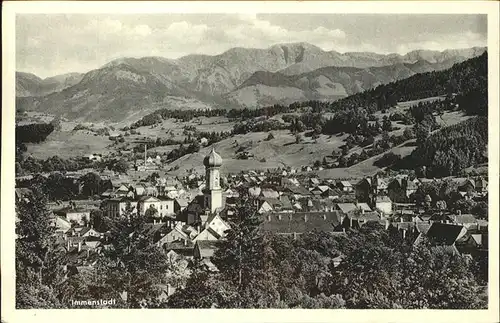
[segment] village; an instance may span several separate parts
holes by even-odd
[[[249,171],[236,174],[222,174],[220,170],[224,160],[213,148],[203,161],[205,175],[190,174],[183,177],[161,177],[156,173],[155,160],[145,157],[142,166],[153,175],[131,182],[109,172],[100,174],[101,179],[108,179],[111,187],[102,192],[98,198],[82,200],[54,201],[48,203],[58,243],[65,247],[68,257],[67,270],[75,272],[91,270],[98,260],[102,250],[111,246],[107,232],[103,232],[92,218],[95,211],[100,211],[107,217],[117,218],[130,211],[146,219],[142,234],[146,235],[149,241],[171,257],[185,261],[187,266],[195,261],[211,271],[219,270],[210,260],[217,248],[217,241],[225,238],[239,200],[243,194],[255,200],[255,211],[260,218],[262,231],[294,238],[307,232],[320,231],[336,235],[345,234],[346,230],[357,230],[367,223],[377,223],[414,245],[418,245],[425,236],[437,247],[443,248],[446,252],[474,257],[488,252],[488,220],[480,216],[451,210],[443,200],[432,200],[431,195],[417,196],[422,185],[429,184],[440,185],[445,179],[412,178],[407,175],[383,177],[376,174],[361,179],[321,180],[305,167],[301,169],[285,168],[273,171]],[[477,202],[487,202],[488,182],[483,176],[446,179],[457,187],[456,191],[449,192],[458,203]],[[26,198],[32,191],[27,187],[17,187],[16,200]],[[163,297],[168,298],[179,286],[164,286]],[[84,174],[67,172],[65,176],[77,179]],[[337,265],[343,260],[340,256],[333,260]]]
[[[401,316],[402,309],[431,311],[438,321],[445,315],[449,321],[498,321],[496,270],[496,217],[497,164],[495,92],[490,89],[497,80],[491,70],[498,51],[495,37],[498,6],[477,3],[452,12],[419,5],[417,12],[401,9],[377,12],[365,4],[345,11],[342,5],[271,4],[272,9],[211,4],[200,7],[173,3],[164,6],[121,6],[113,11],[98,8],[64,11],[10,5],[5,15],[16,44],[6,77],[12,99],[6,101],[5,172],[6,184],[2,196],[3,255],[2,322],[35,319],[61,312],[64,320],[78,318],[78,310],[103,319],[100,309],[126,313],[128,319],[151,312],[175,321],[199,319],[235,322],[229,310],[278,309],[281,315],[266,315],[267,321],[309,321],[376,321],[370,310],[395,310],[396,317],[411,321],[419,316]],[[240,315],[236,320],[259,321],[258,315]]]

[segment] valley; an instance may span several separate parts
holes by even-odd
[[[361,177],[374,174],[387,168],[376,163],[388,153],[404,160],[416,148],[415,137],[419,137],[416,121],[430,127],[429,135],[438,129],[449,127],[473,118],[468,109],[471,103],[449,92],[448,78],[454,78],[454,88],[468,92],[476,77],[481,82],[485,55],[477,57],[439,72],[415,74],[394,83],[388,80],[406,75],[399,75],[397,67],[368,67],[369,71],[391,71],[382,80],[389,83],[339,100],[300,100],[297,96],[317,86],[329,87],[330,91],[322,94],[348,95],[361,81],[368,82],[367,70],[354,67],[325,67],[298,75],[284,74],[280,72],[256,72],[232,92],[251,91],[252,87],[284,90],[282,97],[291,103],[287,105],[271,105],[272,100],[265,106],[240,108],[212,110],[203,105],[197,105],[194,98],[169,97],[181,104],[160,109],[155,106],[127,113],[125,118],[112,122],[101,116],[104,110],[98,106],[88,110],[83,106],[72,106],[71,112],[59,114],[39,111],[20,111],[17,116],[18,126],[34,123],[55,123],[54,131],[42,142],[25,144],[26,155],[34,159],[47,160],[55,156],[64,159],[81,159],[96,153],[106,159],[125,159],[131,167],[143,159],[143,146],[147,143],[149,156],[161,158],[163,164],[158,171],[174,176],[203,172],[202,159],[213,147],[224,156],[223,172],[234,174],[249,170],[302,169],[327,178]],[[88,72],[77,85],[70,86],[60,92],[51,93],[48,97],[61,97],[74,92],[73,100],[81,100],[78,90],[89,86],[94,77],[116,83],[113,77],[141,84],[141,91],[159,91],[167,85],[155,81],[146,74],[123,73],[119,67],[126,63],[135,65],[134,70],[143,73],[156,64],[157,60],[125,59],[108,64],[103,70]],[[161,76],[178,79],[182,73],[171,60],[159,60],[170,74]],[[95,115],[88,121],[70,117],[79,111]],[[114,98],[130,103],[127,96],[135,90],[128,92]],[[341,82],[351,79],[350,74],[360,78],[354,84]],[[408,88],[412,89],[399,97],[411,99],[396,101],[399,93]],[[107,75],[106,68],[116,69],[114,76]],[[93,86],[83,92],[107,89]],[[241,97],[246,102],[252,102],[250,97]],[[124,91],[117,84],[113,90]],[[398,65],[407,67],[413,64],[402,63]],[[182,109],[182,104],[189,105],[189,109]],[[120,114],[127,111],[117,107]],[[336,80],[335,85],[327,80]]]
[[[277,130],[268,132],[253,132],[242,135],[234,135],[212,145],[224,156],[225,163],[221,169],[226,173],[237,173],[248,170],[263,170],[281,168],[292,168],[299,169],[305,165],[311,165],[317,160],[321,160],[343,146],[348,135],[321,135],[316,139],[305,137],[306,132],[301,133],[304,139],[301,143],[295,143],[295,135],[288,130]],[[124,143],[117,145],[104,134],[98,135],[92,131],[84,130],[72,131],[79,123],[68,121],[61,121],[61,131],[52,132],[44,142],[37,144],[28,144],[28,154],[35,158],[46,159],[56,155],[64,159],[84,157],[95,153],[111,156],[120,156],[120,151],[127,151],[143,144],[139,143],[146,138],[154,140],[158,138],[184,141],[187,137],[182,133],[186,127],[193,127],[202,132],[230,132],[237,122],[221,115],[221,117],[201,117],[185,122],[175,119],[166,119],[154,126],[145,126],[135,129],[141,134],[124,136]],[[389,150],[349,167],[318,170],[314,171],[322,178],[342,178],[351,177],[358,178],[376,173],[380,168],[372,164],[385,153],[390,151],[403,157],[409,155],[416,147],[404,145],[415,141],[409,140]],[[210,145],[193,154],[186,155],[168,164],[162,173],[174,176],[193,172],[203,174],[202,158],[212,149]],[[438,98],[428,98],[420,100],[401,102],[384,113],[378,112],[374,114],[381,124],[384,117],[396,112],[404,112],[421,102],[432,102]],[[436,122],[444,126],[450,126],[471,118],[460,111],[448,111],[439,116],[435,116]],[[55,116],[37,113],[28,113],[25,122],[51,122]],[[99,129],[110,126],[114,128],[111,132],[124,135],[126,131],[117,130],[126,123],[109,124],[102,123],[84,123],[95,129]],[[165,155],[180,145],[169,145],[149,149],[150,155]],[[389,135],[401,135],[408,126],[397,122],[392,122],[392,126],[398,129],[389,132]],[[236,157],[241,146],[254,157],[246,160],[236,159]],[[371,145],[363,147],[355,146],[350,150],[350,154],[360,152]],[[271,117],[275,120],[282,120],[283,113]],[[269,133],[273,133],[274,139],[266,140]],[[378,135],[374,140],[380,140],[382,136]],[[140,154],[136,157],[141,158]]]
[[[472,15],[296,14],[132,14],[128,15],[16,15],[16,75],[15,136],[4,138],[15,141],[15,187],[8,190],[15,196],[15,212],[7,212],[5,219],[15,226],[15,309],[115,308],[130,309],[198,308],[361,309],[485,309],[492,304],[488,270],[489,191],[497,182],[489,175],[489,133],[488,54],[486,45],[486,30],[478,33],[465,22],[486,27],[488,15]],[[79,71],[43,78],[28,72],[44,74]],[[460,38],[448,34],[454,25]]]

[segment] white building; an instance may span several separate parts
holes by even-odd
[[[145,215],[148,209],[154,209],[157,217],[162,217],[171,215],[175,214],[174,207],[174,199],[162,199],[154,197],[149,196],[145,196],[140,198],[138,202],[138,209],[139,215]]]
[[[205,167],[206,173],[206,185],[203,190],[204,196],[205,206],[210,212],[215,213],[218,209],[222,208],[222,189],[220,185],[220,168],[222,165],[222,159],[220,155],[215,152],[214,148],[212,148],[211,152],[205,157],[203,162]]]
[[[381,214],[383,215],[388,215],[392,214],[392,202],[388,196],[378,196],[376,199],[375,204],[375,208],[383,213]]]
[[[206,221],[202,225],[201,231],[199,235],[197,235],[193,242],[200,240],[217,240],[221,238],[225,237],[226,233],[225,232],[231,228],[218,214],[213,214],[208,217]]]
[[[115,217],[122,216],[125,212],[128,206],[129,206],[133,209],[132,212],[133,214],[137,212],[137,202],[134,200],[130,198],[126,197],[123,197],[119,198],[113,198],[108,200],[106,204],[106,211],[109,217]]]
[[[100,154],[90,154],[88,157],[89,160],[96,161],[100,162],[102,159],[102,155]]]
[[[200,145],[203,146],[207,146],[208,144],[208,139],[204,137],[203,136],[200,140]]]

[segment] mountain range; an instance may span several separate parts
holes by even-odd
[[[442,70],[450,67],[454,64],[482,54],[487,48],[476,47],[467,49],[438,51],[416,50],[405,55],[368,53],[364,52],[339,53],[335,51],[326,51],[307,43],[277,44],[266,49],[233,48],[219,55],[189,55],[174,60],[160,57],[124,58],[112,61],[98,69],[81,74],[73,73],[42,79],[32,74],[16,72],[16,109],[35,110],[84,121],[114,121],[137,120],[141,116],[160,108],[184,109],[237,108],[246,107],[250,108],[278,103],[283,104],[311,99],[334,100],[423,72]]]
[[[43,96],[55,92],[57,92],[74,85],[80,82],[83,76],[81,73],[70,73],[42,79],[35,75],[30,73],[16,72],[16,97]]]

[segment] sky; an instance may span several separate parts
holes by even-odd
[[[160,56],[173,59],[190,54],[201,54],[216,55],[234,47],[265,48],[278,43],[307,42],[326,50],[334,50],[339,52],[360,51],[403,54],[416,49],[443,50],[487,45],[487,16],[475,14],[467,15],[422,14],[418,15],[390,14],[131,14],[109,15],[83,14],[17,14],[16,19],[16,70],[35,74],[43,78],[71,72],[86,72],[98,68],[116,58],[129,57]]]

